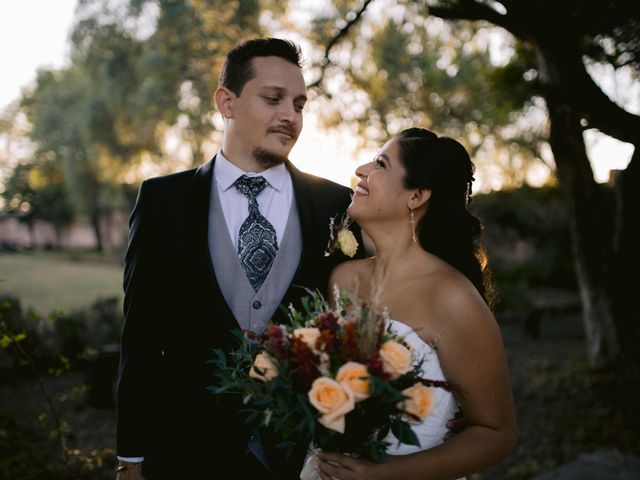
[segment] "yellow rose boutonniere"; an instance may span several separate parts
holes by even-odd
[[[334,217],[330,218],[329,231],[330,229],[329,241],[324,253],[325,256],[328,256],[335,252],[337,247],[342,253],[350,257],[353,257],[357,251],[359,245],[353,233],[349,228],[352,221],[350,217],[345,213],[341,221],[336,222]]]

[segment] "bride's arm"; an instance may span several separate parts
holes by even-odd
[[[332,454],[322,454],[320,459],[339,462],[343,467],[331,466],[323,460],[319,466],[328,479],[330,474],[342,480],[423,479],[454,479],[482,469],[506,456],[516,445],[516,418],[500,331],[494,317],[475,289],[471,290],[454,278],[452,283],[444,282],[440,285],[442,293],[436,302],[431,299],[429,310],[429,317],[435,320],[438,357],[446,377],[452,385],[468,421],[468,428],[437,447],[410,455],[391,457],[387,464],[377,464]]]

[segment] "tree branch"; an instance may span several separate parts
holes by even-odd
[[[354,13],[354,17],[332,37],[325,50],[323,61],[320,68],[320,74],[317,80],[310,84],[307,88],[318,88],[323,79],[326,69],[331,63],[329,56],[331,51],[339,42],[342,38],[346,36],[353,26],[358,23],[368,7],[372,2],[374,0],[365,0],[362,6]]]
[[[513,18],[527,18],[526,11],[515,12],[511,10],[505,15],[500,14],[488,6],[472,0],[458,0],[445,6],[427,6],[430,14],[447,20],[485,20],[504,28],[516,36],[540,47],[544,53],[547,64],[556,70],[558,77],[553,88],[558,88],[572,105],[588,120],[588,125],[620,140],[640,145],[640,116],[629,113],[611,100],[593,80],[586,70],[579,47],[574,44],[574,40],[564,35],[552,35],[548,38],[544,35],[545,31],[529,31]]]
[[[547,81],[542,83],[546,89],[562,97],[562,101],[569,103],[589,124],[584,128],[596,128],[602,132],[623,141],[636,145],[640,145],[640,116],[630,113],[610,99],[596,83],[588,72],[582,59],[580,47],[568,38],[537,41],[538,51],[542,57],[538,62],[539,70],[548,66],[553,70],[548,76]]]
[[[477,21],[484,20],[506,29],[513,34],[520,37],[525,36],[525,31],[516,24],[513,20],[513,16],[508,13],[503,15],[498,12],[487,5],[478,3],[472,0],[459,0],[454,4],[449,4],[448,6],[440,5],[433,6],[426,4],[429,14],[447,20],[464,20]]]

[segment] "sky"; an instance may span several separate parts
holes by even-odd
[[[66,64],[68,53],[68,39],[77,0],[0,0],[0,57],[4,63],[0,77],[0,108],[19,98],[22,88],[35,80],[37,68],[60,68]],[[317,120],[312,114],[307,113],[303,131],[289,158],[302,170],[328,178],[349,186],[355,167],[374,157],[375,151],[357,151],[356,142],[347,132],[336,132],[329,134],[317,128]],[[585,137],[596,179],[601,182],[609,178],[609,170],[625,168],[633,151],[631,144],[625,144],[597,132],[587,132]],[[631,99],[631,112],[640,113],[640,86],[636,84],[628,86],[620,82],[609,82],[606,89],[610,95],[622,94]]]
[[[3,65],[0,81],[0,109],[19,97],[22,86],[35,79],[36,69],[40,67],[62,67],[68,50],[67,45],[67,36],[72,23],[73,15],[77,0],[0,0],[0,55]]]

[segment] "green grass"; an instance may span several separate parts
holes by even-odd
[[[41,314],[49,314],[52,310],[62,309],[66,311],[87,307],[99,298],[117,296],[122,299],[122,277],[123,267],[99,255],[81,252],[66,253],[62,252],[32,252],[26,253],[0,255],[0,293],[9,294],[18,297],[24,310],[31,309]]]

